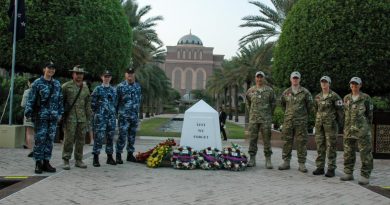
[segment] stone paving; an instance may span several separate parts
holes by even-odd
[[[73,168],[69,171],[61,170],[61,144],[55,144],[52,163],[59,169],[55,174],[46,174],[47,178],[1,200],[0,204],[390,204],[390,199],[369,190],[353,181],[349,182],[343,182],[339,180],[342,170],[342,152],[338,152],[338,171],[335,178],[327,178],[323,176],[314,176],[310,173],[315,169],[314,160],[316,155],[316,151],[309,151],[307,165],[309,173],[304,174],[297,171],[298,166],[295,150],[293,154],[291,170],[281,171],[276,169],[268,170],[264,168],[264,159],[261,146],[257,158],[257,167],[248,169],[242,172],[191,170],[175,170],[171,168],[163,168],[151,169],[142,164],[126,162],[122,165],[113,166],[105,164],[106,156],[101,154],[101,161],[102,167],[96,168],[92,166],[91,146],[85,145],[84,150],[85,162],[90,166],[86,169]],[[31,158],[27,158],[28,151],[21,149],[0,149],[0,176],[33,175],[34,164]],[[374,169],[371,180],[371,185],[390,186],[390,178],[387,171],[389,167],[389,160],[374,160]],[[144,151],[158,143],[162,138],[141,137],[136,139],[136,151]],[[274,153],[272,158],[275,167],[282,162],[280,148],[273,148]],[[247,141],[234,140],[247,149]],[[230,142],[224,142],[224,146],[228,146]],[[355,179],[360,174],[356,170]],[[356,167],[360,167],[359,159]]]

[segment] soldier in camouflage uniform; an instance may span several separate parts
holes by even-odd
[[[283,150],[282,157],[284,161],[279,167],[279,170],[283,170],[290,169],[290,162],[293,143],[295,136],[296,140],[299,168],[298,170],[305,173],[307,169],[305,165],[307,152],[307,128],[308,118],[309,114],[313,107],[313,100],[310,92],[304,87],[300,86],[300,82],[301,76],[299,72],[295,71],[290,74],[291,87],[287,89],[282,93],[281,100],[281,104],[283,109],[285,110],[283,127],[282,132],[282,139],[286,141],[283,146]]]
[[[317,169],[312,173],[315,175],[323,175],[324,173],[326,177],[335,177],[336,161],[337,154],[336,149],[336,145],[338,130],[338,124],[340,125],[343,121],[343,102],[340,96],[336,93],[330,89],[331,79],[327,76],[323,76],[320,81],[322,92],[316,95],[314,102],[314,112],[316,116],[315,121],[315,138],[317,146],[317,151],[318,155],[316,161]],[[326,175],[324,171],[326,154],[328,157],[328,169]]]
[[[256,85],[247,90],[246,96],[247,104],[249,112],[249,128],[250,136],[249,151],[250,159],[248,165],[249,167],[253,167],[256,165],[256,161],[255,157],[258,149],[257,145],[259,133],[260,130],[263,138],[264,148],[264,153],[266,160],[265,166],[269,169],[273,168],[271,161],[272,150],[271,147],[271,129],[272,115],[274,111],[275,107],[275,95],[273,89],[265,84],[265,75],[262,71],[258,71],[255,76]]]
[[[26,122],[34,122],[35,126],[35,145],[33,149],[33,157],[36,162],[35,173],[40,174],[44,171],[49,172],[56,172],[55,168],[51,166],[49,162],[52,155],[53,144],[56,134],[57,123],[61,118],[64,110],[63,107],[63,96],[61,90],[61,86],[58,80],[53,79],[53,75],[55,74],[55,65],[51,62],[46,64],[43,69],[44,75],[33,82],[28,99],[26,103],[25,112]]]
[[[353,77],[350,81],[350,87],[352,92],[344,97],[345,120],[344,123],[344,141],[343,139],[344,147],[344,176],[340,177],[342,181],[354,180],[353,173],[356,157],[356,151],[359,150],[362,165],[359,180],[359,184],[364,185],[369,184],[369,179],[373,166],[373,162],[371,138],[371,128],[373,117],[373,105],[370,96],[360,91],[362,84],[360,77]]]
[[[135,82],[135,78],[134,69],[130,67],[126,72],[125,75],[126,80],[120,83],[116,88],[117,92],[117,108],[118,118],[119,136],[116,145],[116,160],[117,164],[123,164],[121,156],[122,151],[126,144],[126,138],[127,140],[127,161],[135,162],[136,160],[133,155],[136,131],[138,124],[138,115],[141,99],[141,88],[139,83]]]
[[[116,123],[116,92],[114,88],[110,85],[111,77],[111,71],[105,71],[101,76],[102,84],[96,87],[92,93],[91,98],[91,107],[94,114],[93,125],[95,135],[95,139],[93,147],[93,152],[94,157],[93,162],[93,166],[98,167],[100,166],[99,159],[100,150],[101,150],[104,138],[107,136],[106,144],[107,164],[116,165],[116,163],[112,156],[113,152],[113,141]]]
[[[92,115],[91,106],[90,93],[87,84],[83,82],[83,78],[85,73],[85,69],[78,66],[75,66],[71,71],[73,80],[67,82],[62,85],[62,88],[64,96],[64,104],[65,110],[63,130],[64,130],[64,140],[62,157],[64,161],[63,169],[68,170],[70,169],[69,161],[71,158],[73,150],[73,147],[75,147],[74,152],[74,157],[76,161],[75,166],[81,168],[87,168],[87,167],[82,160],[83,156],[83,147],[85,142],[85,138],[87,127]],[[79,92],[80,93],[76,101],[75,100]],[[73,102],[75,103],[71,108]]]

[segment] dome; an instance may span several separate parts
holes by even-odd
[[[196,36],[192,34],[191,35],[191,31],[190,34],[184,36],[180,38],[177,44],[180,45],[203,45],[203,44],[199,37]]]

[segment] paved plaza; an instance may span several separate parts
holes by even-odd
[[[57,167],[57,173],[52,174],[44,173],[48,177],[7,197],[0,200],[0,204],[379,204],[390,204],[390,199],[371,191],[364,187],[357,184],[356,180],[352,182],[343,182],[339,180],[342,170],[342,153],[338,152],[338,170],[336,178],[327,178],[323,176],[314,176],[310,173],[315,169],[314,162],[316,154],[313,150],[308,152],[308,165],[309,173],[303,174],[296,170],[298,166],[295,150],[293,156],[291,170],[286,171],[272,170],[265,169],[263,153],[259,152],[257,158],[257,167],[248,169],[242,172],[191,170],[177,170],[170,168],[162,168],[152,169],[143,164],[126,162],[122,165],[113,166],[105,164],[106,154],[101,155],[102,166],[98,168],[92,166],[91,146],[85,145],[84,150],[85,161],[88,165],[88,169],[80,169],[73,166],[70,171],[61,170],[61,144],[55,144],[52,163]],[[34,163],[31,158],[27,158],[28,151],[21,149],[0,149],[0,176],[34,176]],[[374,160],[375,167],[371,180],[371,185],[390,186],[390,178],[387,172],[389,161],[383,160]],[[136,151],[145,151],[164,139],[159,138],[141,137],[136,139]],[[281,148],[273,148],[274,153],[272,158],[275,168],[281,161]],[[247,143],[242,140],[237,142],[247,150]],[[230,142],[224,142],[224,146],[228,146]],[[360,174],[356,170],[355,179]],[[359,160],[356,166],[360,166]]]

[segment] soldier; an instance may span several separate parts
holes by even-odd
[[[249,151],[250,159],[248,165],[250,167],[256,166],[256,154],[258,149],[257,144],[258,140],[259,132],[260,131],[262,135],[264,144],[264,153],[266,160],[265,165],[267,169],[272,169],[273,167],[271,160],[272,151],[271,146],[271,127],[272,117],[275,107],[275,95],[273,89],[265,84],[265,74],[261,71],[257,71],[255,77],[256,85],[252,87],[247,91],[246,96],[247,104],[249,112],[249,128],[250,136]]]
[[[65,108],[64,119],[64,140],[62,157],[64,161],[63,169],[68,170],[70,169],[69,161],[71,158],[73,150],[73,147],[75,147],[74,153],[74,157],[76,161],[75,166],[81,168],[87,168],[87,167],[82,160],[83,156],[83,146],[85,142],[85,138],[87,126],[90,121],[92,113],[90,105],[91,105],[89,87],[83,82],[84,74],[86,73],[84,69],[76,65],[71,71],[73,80],[67,82],[62,85],[62,88],[64,96],[64,104]]]
[[[373,162],[371,138],[371,128],[373,117],[373,105],[370,96],[360,91],[363,83],[359,77],[353,77],[350,81],[350,87],[352,92],[344,97],[345,120],[344,123],[344,174],[340,179],[344,181],[354,180],[353,173],[356,157],[356,151],[359,150],[362,166],[360,176],[358,183],[362,185],[366,185],[369,184],[369,179],[373,166]]]
[[[116,165],[116,163],[112,156],[113,152],[113,142],[114,134],[116,123],[116,110],[115,106],[116,102],[116,92],[114,88],[110,85],[111,77],[111,72],[107,70],[103,72],[101,76],[102,84],[96,87],[92,93],[91,98],[91,107],[94,114],[93,124],[95,136],[93,147],[93,152],[94,157],[93,162],[93,166],[100,167],[99,158],[100,151],[102,147],[103,140],[107,135],[106,146],[107,164]]]
[[[317,151],[318,155],[316,161],[317,169],[313,171],[313,175],[324,175],[325,160],[327,154],[328,157],[328,169],[325,175],[327,177],[335,177],[336,162],[336,158],[337,154],[336,149],[336,143],[338,131],[338,124],[341,125],[343,120],[343,102],[340,96],[336,93],[330,89],[331,79],[327,76],[322,76],[320,82],[322,92],[316,95],[314,103],[314,111],[316,115],[315,122],[315,138],[317,146]]]
[[[283,127],[282,132],[282,139],[285,140],[285,144],[283,146],[283,150],[282,157],[284,161],[279,167],[279,170],[285,170],[290,169],[290,162],[293,143],[295,137],[296,139],[297,151],[299,167],[299,171],[306,173],[307,169],[305,165],[307,152],[307,128],[308,118],[309,114],[312,109],[313,105],[313,100],[310,92],[304,87],[300,86],[300,82],[301,76],[299,72],[293,71],[290,76],[291,87],[287,89],[282,93],[281,100],[282,108],[285,110]]]
[[[126,143],[127,138],[127,161],[135,162],[136,160],[133,155],[136,131],[138,124],[138,115],[141,99],[141,88],[139,84],[135,82],[135,78],[134,69],[130,67],[130,68],[126,70],[125,77],[126,79],[117,86],[117,108],[118,118],[119,136],[116,145],[116,160],[117,164],[123,164],[121,154]]]
[[[27,122],[34,122],[35,130],[35,145],[33,151],[33,157],[36,162],[35,173],[40,174],[44,171],[49,172],[56,172],[55,168],[51,166],[49,162],[51,158],[53,146],[53,142],[56,135],[57,122],[60,120],[64,110],[63,107],[63,98],[60,82],[52,77],[55,73],[55,66],[51,61],[43,67],[43,76],[33,82],[31,89],[25,108],[25,116]]]

